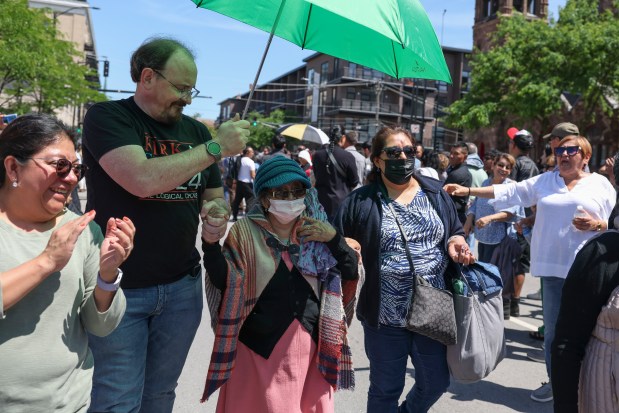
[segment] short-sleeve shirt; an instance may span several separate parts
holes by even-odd
[[[200,262],[200,257],[195,245],[198,227],[202,192],[207,188],[221,187],[221,177],[216,163],[177,187],[163,193],[147,197],[138,197],[128,192],[109,177],[99,164],[99,159],[109,151],[127,145],[138,145],[143,149],[147,158],[163,157],[185,151],[212,139],[205,125],[183,114],[181,121],[171,125],[159,123],[142,111],[132,97],[123,100],[98,103],[89,109],[84,120],[83,152],[84,162],[89,168],[87,175],[87,210],[97,210],[96,221],[103,229],[109,217],[129,217],[137,227],[132,254],[121,267],[125,274],[120,285],[124,288],[140,288],[173,282],[181,278]]]
[[[381,282],[381,299],[379,319],[380,324],[398,327],[404,327],[412,293],[413,280],[401,233],[388,203],[391,203],[406,234],[409,248],[413,261],[416,276],[421,276],[434,286],[441,289],[445,288],[444,273],[447,267],[448,259],[443,243],[445,230],[441,220],[425,193],[420,189],[409,205],[403,205],[393,201],[382,199],[383,220],[381,226],[380,264]]]

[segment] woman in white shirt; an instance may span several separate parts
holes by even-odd
[[[615,190],[606,178],[596,173],[592,174],[584,171],[591,157],[592,150],[589,142],[585,137],[572,135],[562,139],[554,151],[558,168],[518,183],[477,188],[467,188],[453,184],[446,185],[445,190],[452,195],[461,196],[470,195],[495,199],[495,207],[500,208],[512,205],[520,205],[526,208],[537,204],[537,216],[532,235],[531,248],[531,276],[542,277],[543,291],[543,317],[545,328],[544,340],[546,364],[548,375],[550,371],[550,352],[560,305],[563,283],[578,251],[592,237],[598,232],[607,229],[607,222],[616,200]],[[550,383],[542,383],[542,386],[531,394],[533,400],[543,402],[552,400],[552,392]],[[575,218],[574,215],[580,205],[586,212],[584,217]]]

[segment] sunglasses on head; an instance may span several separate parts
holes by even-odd
[[[299,189],[285,190],[281,190],[269,192],[269,193],[273,199],[281,199],[279,200],[288,199],[292,194],[293,199],[298,199],[304,197],[306,194],[306,188],[297,188]]]
[[[411,159],[415,158],[416,151],[414,146],[408,145],[409,146],[400,147],[396,146],[384,148],[381,152],[385,153],[389,159],[396,159],[400,158],[401,153],[404,152],[406,158]]]
[[[78,163],[73,163],[67,159],[62,158],[55,160],[50,160],[43,158],[26,158],[34,161],[37,160],[42,160],[47,164],[55,167],[56,173],[60,178],[64,178],[70,173],[71,169],[77,177],[79,182],[85,175],[87,169],[86,165]]]
[[[570,157],[575,156],[581,150],[581,146],[565,146],[563,147],[558,147],[554,149],[554,153],[556,157],[560,157],[566,154]]]

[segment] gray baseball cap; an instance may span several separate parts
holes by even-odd
[[[561,138],[561,139],[567,136],[574,135],[580,135],[578,127],[574,124],[569,122],[563,122],[554,126],[552,132],[543,136],[543,139],[548,139],[554,136]]]

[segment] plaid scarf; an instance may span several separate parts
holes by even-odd
[[[273,236],[273,231],[259,204],[255,204],[246,218],[240,220],[232,226],[222,251],[228,263],[227,286],[223,294],[206,279],[206,296],[211,316],[211,325],[215,332],[215,339],[204,392],[201,401],[205,401],[228,380],[234,367],[239,333],[245,319],[251,312],[261,293],[274,273],[281,259],[281,252],[266,245],[267,238]],[[299,255],[291,255],[291,260],[303,275],[317,277],[321,280],[320,309],[318,324],[319,329],[317,367],[334,390],[354,388],[354,373],[350,348],[347,339],[347,320],[352,319],[357,281],[343,281],[334,267],[336,262],[325,243],[298,241],[296,231],[303,221],[299,220],[292,229],[290,242],[301,246]],[[317,198],[316,190],[312,188],[307,192],[305,200],[306,208],[302,215],[326,221],[327,217]]]

